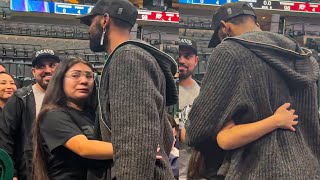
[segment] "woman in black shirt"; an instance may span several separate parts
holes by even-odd
[[[113,155],[112,147],[111,143],[93,140],[93,132],[95,108],[94,74],[92,66],[87,62],[79,58],[69,58],[60,62],[52,78],[46,91],[41,110],[37,118],[34,128],[34,132],[33,143],[34,147],[33,168],[33,179],[42,180],[52,179],[53,180],[83,180],[87,179],[87,169],[98,164],[97,160],[103,160],[112,159]]]

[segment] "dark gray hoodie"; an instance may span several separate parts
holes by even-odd
[[[311,51],[299,47],[296,42],[282,35],[269,32],[250,32],[234,38],[226,38],[213,52],[210,57],[207,73],[204,78],[198,98],[194,102],[193,107],[189,115],[190,123],[187,129],[187,140],[190,146],[194,146],[204,154],[207,178],[212,179],[217,174],[233,180],[269,180],[320,179],[320,126],[318,114],[317,93],[316,81],[319,75],[319,68],[317,62],[311,56]],[[291,102],[291,108],[296,109],[299,123],[296,127],[296,132],[280,129],[274,131],[249,144],[237,149],[229,151],[223,151],[217,146],[216,139],[217,134],[230,119],[234,120],[236,124],[244,124],[258,121],[266,118],[274,114],[275,110],[286,102]]]
[[[166,106],[175,104],[178,98],[177,91],[174,80],[174,76],[177,71],[177,65],[172,57],[141,41],[127,41],[117,47],[109,57],[103,69],[99,91],[99,99],[102,117],[99,122],[101,130],[102,140],[112,142],[114,153],[114,171],[112,171],[117,180],[147,180],[152,179],[167,180],[174,179],[168,157],[171,150],[173,139],[172,130],[167,117]],[[158,154],[162,156],[162,160],[156,160],[157,151],[157,147],[161,148]]]

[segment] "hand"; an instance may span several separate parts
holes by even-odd
[[[292,126],[299,124],[297,123],[299,122],[294,120],[298,118],[298,117],[299,116],[294,114],[295,110],[294,109],[288,110],[289,106],[290,108],[290,103],[285,103],[276,110],[274,114],[275,119],[277,123],[278,128],[292,130],[290,131],[295,131],[295,128]]]
[[[156,155],[156,160],[161,160],[162,158],[162,156],[160,155]],[[160,148],[158,144],[157,150],[157,154],[159,154]]]

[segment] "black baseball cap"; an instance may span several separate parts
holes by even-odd
[[[185,47],[189,48],[193,51],[196,56],[197,54],[197,47],[196,42],[192,39],[188,37],[180,36],[179,41],[179,48],[181,47]]]
[[[58,55],[54,50],[50,49],[42,49],[37,51],[33,54],[32,67],[36,67],[35,66],[40,60],[45,59],[50,59],[55,61],[60,62],[60,59]]]
[[[106,13],[108,13],[110,17],[122,20],[132,25],[133,27],[136,22],[137,17],[138,13],[137,9],[132,3],[127,0],[99,0],[95,5],[89,14],[79,16],[76,18],[80,19],[81,23],[85,24],[89,26],[90,26],[92,18],[97,15],[103,15]]]
[[[225,4],[220,7],[213,13],[212,24],[212,25],[214,32],[208,46],[209,48],[214,47],[216,47],[220,42],[218,35],[218,31],[220,27],[221,23],[221,21],[227,21],[231,19],[240,15],[251,15],[255,17],[256,19],[256,15],[254,11],[250,5],[246,2],[238,2],[234,3],[229,3]]]

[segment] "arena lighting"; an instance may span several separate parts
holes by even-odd
[[[38,12],[49,13],[69,15],[83,15],[88,13],[92,10],[93,6],[91,5],[72,4],[64,3],[51,2],[40,0],[11,0],[10,4],[10,8],[12,11],[29,12]],[[179,13],[177,12],[166,12],[156,11],[142,10],[138,10],[138,19],[136,20],[149,21],[165,22],[172,23],[179,23]]]
[[[219,6],[227,3],[241,1],[248,2],[253,8],[258,9],[276,10],[279,11],[299,12],[312,13],[320,13],[320,3],[312,3],[300,1],[290,1],[270,0],[179,0],[179,3],[185,4],[189,4],[208,5]]]

